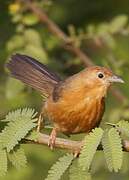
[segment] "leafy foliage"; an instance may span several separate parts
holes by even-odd
[[[34,130],[30,131],[26,137],[26,139],[36,141],[37,140],[39,136],[39,132],[38,132]]]
[[[111,1],[103,0],[105,1],[94,1],[94,4],[90,1],[74,1],[74,6],[72,0],[58,1],[44,0],[46,1],[36,1],[36,5],[42,8],[49,16],[53,21],[58,23],[61,28],[67,31],[69,22],[74,24],[69,29],[70,39],[76,47],[79,47],[97,64],[108,66],[115,72],[123,76],[125,83],[129,81],[128,71],[129,67],[129,33],[128,10],[128,0],[122,1],[117,1],[117,5]],[[53,36],[44,25],[41,25],[39,18],[24,6],[24,2],[8,0],[8,4],[6,1],[1,1],[1,29],[0,33],[1,37],[0,50],[1,58],[0,63],[1,67],[0,76],[0,102],[0,113],[1,119],[10,109],[14,109],[18,107],[33,106],[39,108],[40,102],[39,96],[35,96],[36,93],[24,87],[26,86],[8,77],[8,76],[4,71],[4,65],[6,61],[13,53],[18,52],[25,53],[34,57],[51,66],[55,71],[60,72],[64,77],[79,71],[82,67],[80,59],[72,54],[67,52],[67,50],[63,50],[62,42],[55,35]],[[106,120],[109,120],[114,123],[122,118],[128,120],[129,118],[129,108],[123,104],[116,103],[112,97],[108,104],[107,113],[109,109],[109,113],[105,114]],[[102,167],[98,169],[95,179],[105,179],[105,175]],[[128,127],[122,125],[118,125],[115,127],[128,137]],[[32,162],[35,167],[35,172],[40,169],[42,163],[41,158]],[[129,92],[128,94],[129,83],[127,83],[120,88],[126,94],[128,103]],[[29,177],[23,177],[23,179],[35,179],[34,174],[34,169],[31,167],[31,172]],[[106,179],[116,178],[114,174],[106,174]],[[33,134],[27,137],[28,139],[35,140],[36,136]],[[122,175],[122,178],[128,179],[128,175]],[[49,157],[50,151],[48,150],[45,155]],[[40,173],[37,173],[37,178],[40,179]],[[2,127],[4,123],[2,122],[0,127]],[[18,175],[16,171],[14,177]],[[127,163],[124,166],[128,168]],[[129,161],[128,156],[126,161]],[[51,161],[48,157],[48,162]],[[44,170],[43,174],[45,174],[45,170]],[[14,179],[11,176],[10,179]],[[117,16],[113,15],[117,14]]]
[[[0,149],[0,177],[5,175],[7,171],[7,157],[5,149]]]
[[[19,95],[23,90],[25,86],[24,84],[17,80],[12,78],[8,78],[8,80],[6,84],[6,88],[5,92],[6,98],[10,99],[15,97]],[[13,83],[13,87],[12,85]]]
[[[116,126],[121,133],[128,137],[129,137],[129,122],[127,121],[122,120],[120,121],[116,124]]]
[[[123,156],[121,140],[119,133],[116,128],[112,128],[110,129],[104,133],[104,135],[102,139],[102,143],[105,156],[107,164],[109,170],[112,171],[119,172],[117,171],[121,168],[122,164]]]
[[[115,33],[119,32],[126,26],[128,21],[128,17],[125,15],[122,15],[118,16],[112,19],[111,23],[110,24],[110,28],[109,29],[111,33]]]
[[[15,150],[8,153],[8,157],[11,162],[17,169],[21,169],[21,168],[26,166],[27,161],[23,148],[22,148],[19,146],[15,148]]]
[[[103,130],[100,128],[96,128],[86,136],[84,140],[84,145],[81,151],[81,153],[79,159],[79,166],[83,168],[83,170],[88,170],[90,166],[95,153],[100,142],[103,134]]]
[[[27,162],[25,154],[23,149],[21,148],[20,143],[21,140],[28,135],[28,134],[36,125],[35,121],[37,121],[36,117],[35,119],[36,114],[34,109],[25,108],[23,109],[19,109],[13,112],[9,112],[6,116],[5,120],[4,120],[7,124],[0,134],[0,176],[2,176],[6,174],[7,170],[7,155],[9,160],[17,169],[20,169],[25,166]],[[33,135],[33,136],[29,134],[31,138],[29,139],[34,139]],[[36,134],[33,131],[32,130],[31,134]],[[6,152],[7,150],[7,154]]]
[[[70,172],[69,176],[70,180],[83,180],[81,179],[86,180],[91,180],[91,174],[88,172],[82,169],[78,164],[78,160],[74,160],[69,170],[69,174]]]
[[[6,148],[8,152],[14,148],[19,141],[27,135],[30,130],[36,126],[36,124],[34,122],[38,119],[31,119],[35,116],[34,111],[35,110],[24,108],[26,109],[21,110],[21,109],[14,112],[8,114],[6,118],[6,121],[10,121],[9,122],[0,135],[0,142],[3,148]]]
[[[51,168],[48,172],[48,175],[46,179],[44,180],[56,180],[54,179],[59,180],[64,173],[70,165],[72,161],[74,158],[75,157],[71,154],[67,154],[62,157],[60,158],[59,159]]]
[[[129,127],[129,123],[126,121],[121,121],[116,124],[117,125],[113,124],[114,128],[105,131],[103,136],[103,130],[100,128],[95,128],[85,137],[84,141],[84,145],[82,149],[80,154],[79,159],[74,160],[74,156],[71,154],[67,154],[59,159],[51,168],[48,172],[48,176],[47,176],[46,180],[55,180],[55,179],[59,180],[68,168],[70,167],[69,174],[70,180],[74,180],[78,179],[79,180],[84,179],[89,180],[91,179],[91,175],[89,171],[90,166],[93,158],[98,146],[102,138],[102,143],[104,151],[105,156],[109,170],[117,172],[121,168],[123,156],[121,138],[118,131],[124,131],[128,135]],[[10,162],[18,169],[19,169],[25,166],[27,161],[23,150],[20,145],[21,140],[25,137],[26,139],[35,141],[38,137],[39,133],[33,130],[36,125],[35,121],[37,121],[36,116],[35,110],[26,108],[24,109],[19,109],[13,112],[8,113],[3,121],[7,123],[7,124],[0,135],[0,146],[1,150],[0,151],[1,158],[0,171],[2,177],[6,173],[7,169],[7,155]],[[5,153],[7,149],[7,154]]]
[[[18,109],[14,111],[10,112],[6,115],[5,121],[15,121],[19,118],[24,118],[24,116],[31,119],[31,118],[35,118],[35,117],[37,113],[35,113],[35,110],[30,108],[26,108],[22,109]]]
[[[9,113],[6,119],[6,120],[10,121],[9,122],[0,135],[0,144],[2,144],[2,147],[7,149],[7,152],[11,152],[9,151],[12,150],[20,140],[26,136],[30,130],[36,126],[36,123],[33,123],[38,119],[31,119],[35,116],[34,111],[35,110],[24,108],[26,109],[21,110],[21,109],[16,111],[12,113]]]

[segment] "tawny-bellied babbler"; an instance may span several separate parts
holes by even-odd
[[[118,82],[123,83],[123,80],[119,76],[114,75],[112,71],[104,67],[94,66],[89,67],[78,73],[74,75],[63,80],[58,76],[54,73],[50,71],[47,67],[36,60],[28,56],[19,54],[14,54],[7,65],[7,67],[13,77],[20,80],[24,83],[39,91],[42,94],[47,96],[46,100],[42,109],[42,112],[46,114],[51,121],[52,121],[54,126],[49,139],[48,145],[52,148],[55,142],[57,132],[62,132],[68,135],[77,133],[88,132],[93,128],[99,125],[100,121],[102,118],[104,112],[105,102],[105,97],[108,89],[113,82]]]

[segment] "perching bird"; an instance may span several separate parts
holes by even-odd
[[[14,54],[11,58],[9,62],[7,63],[7,67],[13,77],[20,80],[24,83],[39,91],[43,95],[47,96],[44,106],[41,113],[45,113],[52,122],[54,126],[50,136],[49,142],[48,143],[51,148],[53,147],[56,139],[57,132],[62,132],[67,135],[79,133],[86,133],[90,131],[94,128],[99,125],[103,115],[105,107],[105,97],[110,86],[114,82],[118,82],[123,83],[124,81],[119,77],[113,74],[111,70],[104,67],[96,66],[91,66],[76,74],[63,80],[58,76],[54,73],[50,71],[47,67],[36,60],[28,56],[19,54]]]

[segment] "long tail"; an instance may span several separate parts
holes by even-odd
[[[22,81],[24,83],[41,92],[41,94],[46,95],[48,95],[47,96],[51,94],[56,84],[61,80],[56,74],[52,72],[43,64],[42,64],[33,58],[32,58],[28,56],[19,54],[15,54],[14,56],[13,54],[10,60],[6,65],[6,66],[9,70],[12,76],[17,79]]]

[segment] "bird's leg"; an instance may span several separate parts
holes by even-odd
[[[43,122],[43,113],[41,112],[38,118],[38,119],[37,132],[40,132],[41,126]]]
[[[50,148],[52,150],[55,144],[57,132],[57,129],[55,128],[53,128],[50,135],[48,143],[48,145]]]

